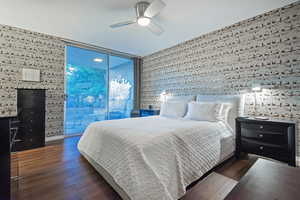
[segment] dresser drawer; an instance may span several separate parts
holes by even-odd
[[[241,142],[242,144],[242,151],[268,157],[275,159],[281,160],[282,161],[286,161],[288,157],[288,153],[286,148],[283,146],[259,142],[253,140],[247,139],[242,138]]]
[[[287,127],[275,124],[274,125],[268,124],[258,124],[246,123],[242,123],[241,126],[242,130],[258,131],[265,132],[271,132],[273,134],[280,134],[285,135],[287,130]]]
[[[263,130],[248,129],[242,128],[241,134],[242,138],[251,139],[256,140],[262,142],[286,146],[287,144],[287,134],[283,134],[276,132],[263,131]]]

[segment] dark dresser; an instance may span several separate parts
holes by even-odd
[[[160,111],[160,110],[145,109],[141,109],[140,112],[140,117],[144,117],[156,115],[159,115]]]
[[[241,153],[249,153],[258,155],[278,160],[279,161],[285,162],[292,166],[296,166],[295,153],[295,122],[290,121],[268,120],[263,120],[252,118],[244,118],[240,117],[236,119],[236,156],[238,159]]]
[[[18,89],[18,96],[17,94],[18,102],[18,118],[20,121],[19,133],[16,139],[16,150],[21,151],[45,146],[45,100],[46,96],[45,94],[45,90],[41,89]]]
[[[10,198],[10,177],[11,179],[10,173],[11,175],[10,169],[11,163],[10,163],[11,143],[11,118],[9,117],[4,117],[0,118],[0,199],[3,200],[9,200]]]

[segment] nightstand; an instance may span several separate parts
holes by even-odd
[[[159,115],[160,111],[160,110],[145,109],[141,109],[140,112],[140,117],[144,117],[148,116]]]
[[[266,157],[285,162],[292,166],[296,166],[295,157],[295,122],[290,121],[270,120],[261,120],[253,118],[244,118],[240,117],[236,119],[236,156],[238,159],[242,152],[254,154]]]

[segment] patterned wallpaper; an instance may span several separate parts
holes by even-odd
[[[55,136],[64,134],[63,126],[64,112],[64,43],[55,37],[8,26],[0,25],[0,94],[1,98],[0,105],[0,116],[11,116],[16,115],[17,101],[17,95],[16,88],[41,89],[46,89],[46,136]],[[41,82],[27,82],[21,81],[21,76],[22,68],[40,69],[41,73]]]
[[[220,94],[238,94],[242,93],[246,95],[245,113],[249,115],[255,115],[254,107],[255,95],[250,92],[253,84],[262,84],[263,92],[257,94],[258,105],[257,106],[257,115],[259,115],[282,119],[290,119],[298,121],[298,131],[300,124],[300,1],[295,3],[252,18],[204,35],[150,55],[143,58],[143,64],[141,76],[141,107],[146,108],[151,105],[158,109],[160,104],[159,99],[160,93],[165,90],[172,95]],[[298,147],[300,146],[300,138],[298,137]],[[300,148],[298,148],[298,157],[300,155]]]

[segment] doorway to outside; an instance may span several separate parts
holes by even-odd
[[[134,65],[132,59],[123,57],[115,56],[72,46],[66,46],[66,72],[65,76],[66,80],[65,95],[66,93],[65,108],[65,118],[64,123],[65,131],[65,135],[73,135],[82,134],[88,125],[93,122],[99,121],[125,118],[130,117],[130,114],[133,107],[134,89]]]

